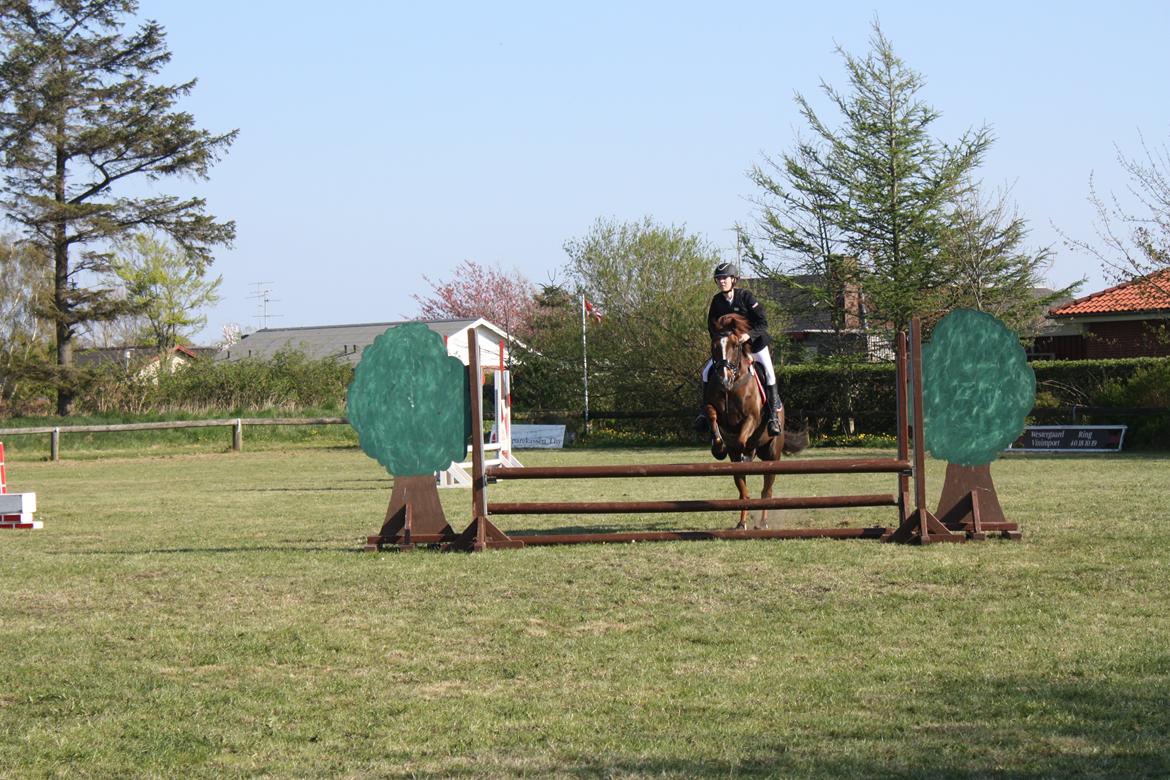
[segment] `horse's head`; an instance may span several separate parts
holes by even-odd
[[[748,373],[751,359],[750,342],[741,340],[741,336],[748,334],[750,330],[747,320],[739,314],[729,314],[721,317],[715,323],[716,333],[712,340],[712,357],[713,368],[718,374],[723,388],[729,390],[745,378]]]

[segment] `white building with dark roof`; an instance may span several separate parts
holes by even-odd
[[[516,342],[506,331],[483,318],[471,319],[418,321],[443,337],[449,355],[469,364],[469,331],[476,334],[481,368],[490,381],[491,441],[485,443],[485,451],[490,453],[485,465],[522,466],[512,453],[512,437],[509,348]],[[266,328],[246,335],[238,342],[220,352],[219,359],[234,361],[270,359],[283,350],[298,350],[311,359],[333,358],[357,365],[365,348],[388,329],[411,321],[361,324],[278,328]],[[471,485],[470,460],[453,464],[435,476],[440,487],[465,487]]]
[[[313,359],[335,358],[357,365],[364,349],[389,328],[409,321],[392,322],[279,328],[266,328],[246,335],[237,343],[221,351],[220,358],[235,361],[247,359],[269,360],[282,350],[298,350]],[[468,330],[475,329],[480,347],[480,363],[486,367],[508,366],[509,360],[508,350],[515,341],[503,329],[483,318],[420,321],[445,339],[449,355],[459,358],[466,365],[468,361]]]

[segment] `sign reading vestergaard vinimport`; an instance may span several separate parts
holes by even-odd
[[[1046,426],[1027,426],[1024,432],[1008,449],[1009,451],[1030,452],[1116,452],[1121,451],[1126,425],[1048,425]]]

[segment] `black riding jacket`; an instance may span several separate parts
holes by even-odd
[[[767,329],[767,321],[764,308],[747,289],[733,288],[733,297],[730,303],[722,292],[716,293],[712,299],[708,314],[708,328],[712,339],[717,335],[715,324],[720,317],[729,314],[738,314],[746,318],[750,327],[750,344],[752,352],[757,352],[770,345],[771,339]]]

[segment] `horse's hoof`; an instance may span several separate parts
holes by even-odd
[[[713,444],[710,451],[713,456],[718,460],[723,460],[727,457],[727,453],[725,449]]]
[[[737,524],[733,530],[738,531],[743,531],[747,530],[747,525],[742,522]]]

